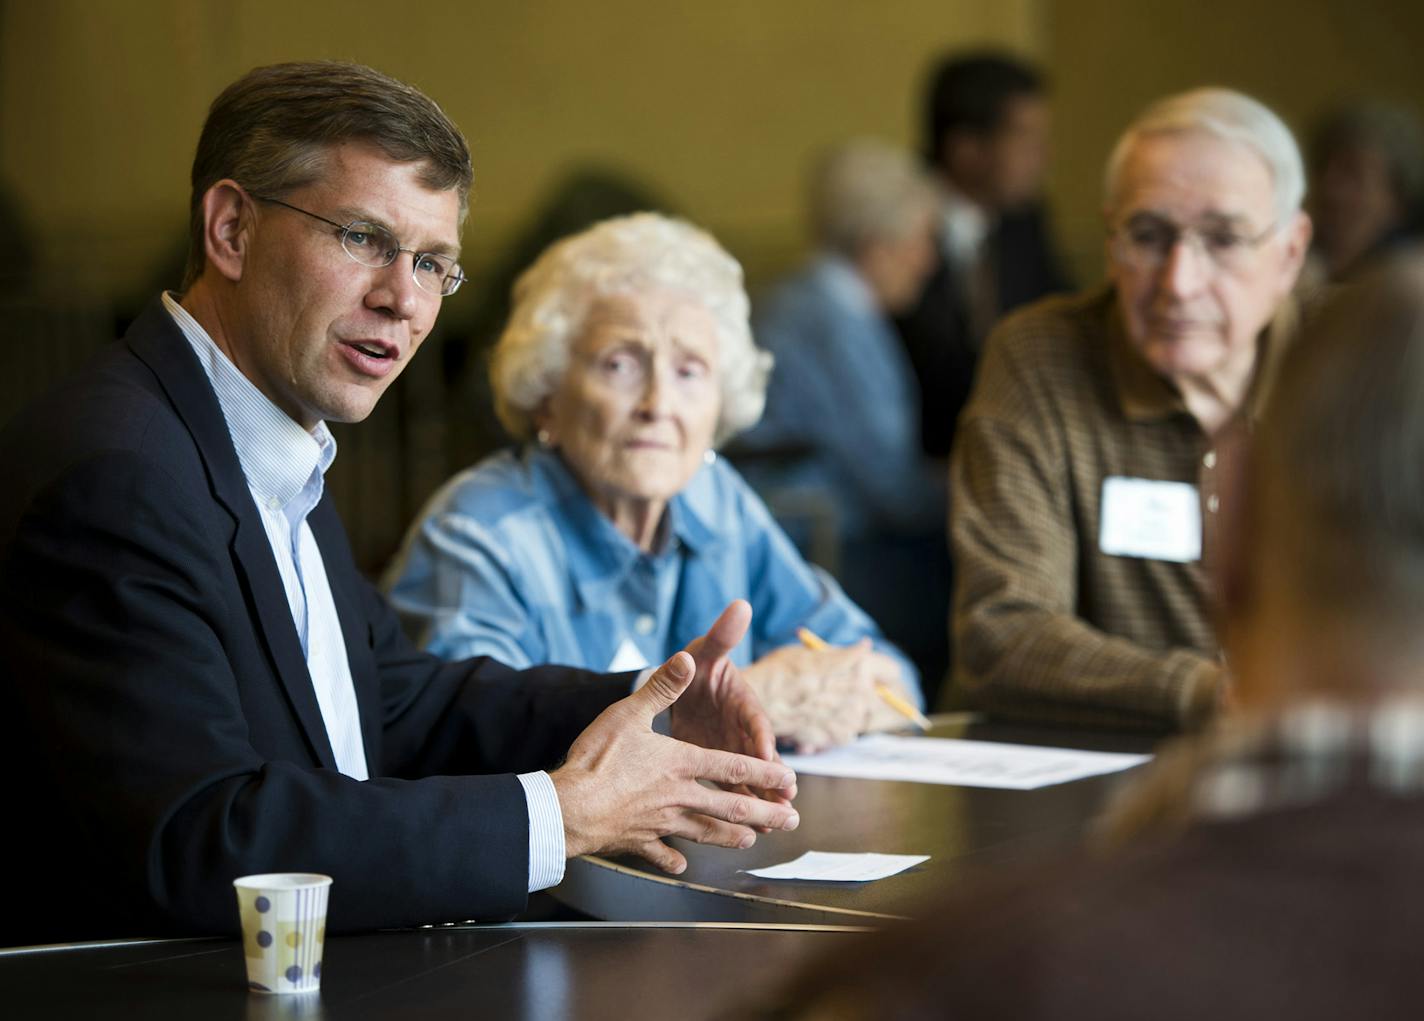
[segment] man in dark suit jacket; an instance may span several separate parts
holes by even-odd
[[[924,108],[924,158],[940,184],[943,196],[939,230],[939,260],[916,305],[896,321],[921,388],[922,436],[926,454],[940,459],[948,457],[959,412],[967,400],[981,344],[997,318],[1016,307],[1069,286],[1054,251],[1040,194],[1047,156],[1048,113],[1042,77],[1031,67],[1003,53],[977,53],[953,57],[942,62],[931,77]]]
[[[232,85],[214,102],[194,159],[190,263],[183,295],[163,295],[115,347],[15,421],[0,442],[0,759],[11,781],[12,836],[1,858],[11,878],[0,943],[237,929],[231,879],[250,872],[318,871],[335,877],[329,921],[338,930],[513,914],[530,891],[559,881],[565,856],[600,850],[639,853],[672,872],[685,866],[664,835],[743,847],[758,827],[794,827],[789,770],[777,763],[767,722],[725,657],[746,627],[746,604],[734,604],[710,631],[628,696],[634,680],[553,667],[516,672],[486,659],[446,665],[408,645],[390,608],[359,575],[321,477],[335,451],[324,420],[360,421],[408,360],[463,277],[456,260],[471,171],[465,140],[428,97],[367,68],[339,63],[262,67]],[[669,708],[671,738],[651,733],[652,715]]]

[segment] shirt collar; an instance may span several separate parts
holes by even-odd
[[[1239,817],[1320,800],[1355,786],[1369,787],[1399,795],[1424,793],[1424,699],[1414,693],[1399,693],[1365,707],[1318,697],[1293,705],[1274,718],[1259,720],[1244,719],[1221,727],[1204,756],[1206,763],[1195,775],[1186,809],[1200,818],[1219,819]]]
[[[596,508],[558,454],[551,450],[531,446],[525,455],[538,497],[558,507],[568,526],[560,530],[569,554],[569,569],[581,597],[587,603],[594,603],[619,584],[644,553]],[[667,532],[669,540],[663,551],[652,556],[659,560],[681,545],[694,555],[704,554],[717,541],[717,534],[694,508],[685,491],[673,497],[667,508]],[[688,488],[697,485],[695,476]]]
[[[947,181],[941,180],[940,187],[942,196],[941,229],[941,243],[951,263],[962,266],[975,264],[991,226],[990,217],[984,208],[970,199]]]
[[[1123,415],[1130,421],[1154,421],[1189,412],[1179,392],[1168,382],[1153,371],[1129,340],[1114,287],[1107,287],[1103,298],[1111,305],[1108,317],[1108,355],[1115,389]],[[1288,296],[1258,337],[1258,356],[1245,404],[1245,414],[1249,423],[1259,421],[1277,374],[1282,355],[1297,330],[1299,311],[1295,299]]]
[[[879,314],[879,308],[871,288],[847,258],[837,254],[825,252],[818,257],[815,270],[824,280],[828,289],[837,301],[861,314]]]
[[[262,500],[284,509],[314,482],[316,491],[301,502],[309,509],[320,495],[322,477],[336,456],[336,442],[323,421],[309,433],[266,397],[234,364],[193,317],[168,291],[162,295],[163,304],[196,354],[214,390],[248,484]]]
[[[1117,795],[1097,824],[1096,842],[1102,849],[1175,832],[1195,821],[1219,822],[1307,804],[1371,789],[1401,796],[1424,796],[1424,698],[1415,693],[1399,693],[1368,706],[1319,697],[1301,701],[1271,716],[1225,718],[1204,734],[1178,739],[1158,751],[1151,769]]]

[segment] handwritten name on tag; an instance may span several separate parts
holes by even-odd
[[[1105,554],[1185,563],[1200,560],[1202,550],[1202,524],[1199,496],[1196,486],[1184,483],[1111,476],[1104,480],[1102,492],[1099,541],[1101,549]]]

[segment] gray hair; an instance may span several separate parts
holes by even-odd
[[[533,414],[554,392],[568,366],[571,347],[583,327],[587,311],[598,297],[657,285],[687,292],[711,313],[718,332],[721,404],[714,442],[720,443],[754,424],[761,416],[773,358],[754,344],[749,321],[750,307],[740,264],[707,233],[681,220],[648,211],[606,220],[550,246],[514,284],[510,320],[495,347],[490,368],[496,411],[503,425],[516,439],[527,440],[535,433]]]
[[[924,213],[935,208],[939,199],[928,176],[908,152],[879,140],[866,138],[848,141],[832,148],[817,161],[810,176],[810,218],[816,241],[825,248],[852,258],[868,244],[882,240],[900,240],[911,233]]]
[[[1144,136],[1200,131],[1222,140],[1246,146],[1263,160],[1273,179],[1276,224],[1283,225],[1300,209],[1305,192],[1305,171],[1299,147],[1289,128],[1273,111],[1255,99],[1232,89],[1201,88],[1170,96],[1153,103],[1130,123],[1113,149],[1105,171],[1105,201],[1110,208],[1117,199],[1120,174],[1127,157],[1137,141]]]

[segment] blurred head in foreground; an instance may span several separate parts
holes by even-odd
[[[1424,261],[1414,257],[1344,290],[1319,312],[1285,362],[1265,424],[1258,436],[1239,528],[1239,552],[1223,579],[1226,639],[1239,680],[1239,700],[1246,709],[1268,710],[1305,695],[1323,694],[1367,701],[1399,689],[1424,688],[1424,625],[1424,407]]]

